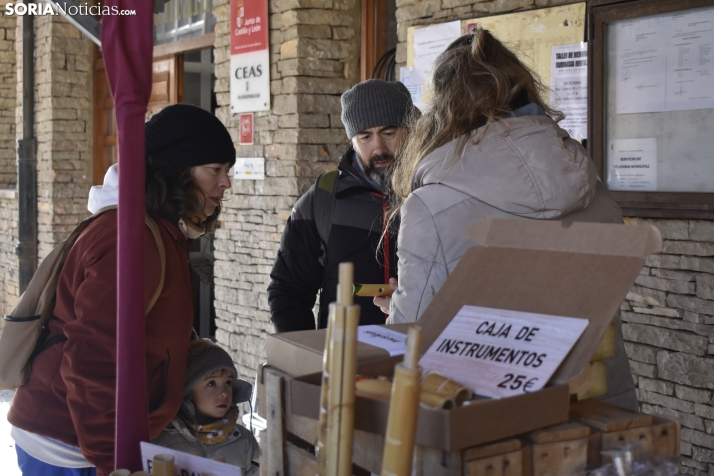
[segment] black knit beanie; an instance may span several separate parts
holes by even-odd
[[[228,369],[234,374],[232,402],[236,404],[249,401],[252,393],[252,384],[237,378],[237,371],[230,355],[218,345],[207,339],[197,339],[190,342],[188,354],[184,388],[184,398],[181,410],[183,417],[192,420],[195,415],[195,406],[193,405],[191,389],[204,378],[216,370]]]
[[[400,82],[389,82],[378,79],[370,79],[356,85],[341,95],[342,113],[341,118],[344,125],[349,139],[358,133],[374,127],[389,126],[402,126],[408,113],[414,108],[409,90]]]
[[[191,167],[213,163],[229,163],[233,165],[236,160],[236,153],[231,136],[221,121],[214,115],[198,107],[186,104],[174,104],[163,109],[152,117],[145,125],[146,159],[154,164],[167,164],[178,167]]]

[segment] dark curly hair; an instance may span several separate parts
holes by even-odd
[[[149,156],[146,162],[145,171],[146,175],[145,190],[145,201],[146,213],[154,219],[165,219],[172,223],[176,223],[182,218],[190,217],[197,211],[202,209],[205,198],[200,190],[193,182],[192,167],[181,168],[163,163],[155,164]],[[204,224],[207,232],[213,232],[217,225],[217,221],[221,211],[220,203],[214,213],[205,220]]]

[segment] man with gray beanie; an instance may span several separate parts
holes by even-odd
[[[329,303],[336,301],[339,262],[354,262],[354,280],[358,283],[371,284],[386,283],[397,276],[396,239],[397,222],[386,232],[384,240],[380,241],[388,207],[390,176],[394,166],[395,154],[403,135],[402,130],[409,115],[417,112],[412,103],[410,94],[402,83],[371,79],[356,85],[341,96],[342,119],[350,144],[340,159],[337,170],[325,173],[296,203],[284,229],[279,250],[272,271],[268,294],[272,321],[277,332],[326,328]],[[355,297],[355,303],[361,305],[360,325],[385,323],[385,316],[372,302],[372,298]],[[320,301],[317,325],[312,310],[319,291]]]

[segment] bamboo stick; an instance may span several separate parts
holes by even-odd
[[[174,461],[174,456],[167,454],[158,454],[153,457],[152,461],[152,465],[151,476],[176,476],[176,471]]]
[[[421,372],[417,364],[419,347],[421,334],[419,326],[413,326],[409,328],[406,346],[406,351],[403,363],[396,365],[385,442],[381,476],[407,476],[411,475],[411,469],[418,416]]]
[[[317,459],[316,476],[326,476],[326,451],[328,412],[330,364],[330,350],[335,309],[337,304],[332,302],[329,307],[328,322],[323,360],[323,371],[320,401],[319,428],[319,437],[316,445],[317,455]]]
[[[444,396],[453,398],[456,404],[460,405],[465,401],[473,397],[473,392],[461,384],[446,377],[435,371],[431,371],[426,375],[422,381],[422,392],[429,392]]]
[[[356,396],[377,399],[388,401],[391,399],[392,387],[392,382],[388,380],[382,380],[367,378],[356,381]],[[440,395],[432,392],[427,391],[422,387],[420,393],[420,397],[419,401],[421,406],[432,409],[449,409],[454,407],[456,403],[453,397]]]
[[[357,363],[357,336],[360,317],[360,308],[357,304],[346,307],[344,349],[342,384],[342,392],[340,404],[339,451],[338,476],[350,476],[352,472],[352,458],[354,423],[355,389],[355,382]]]
[[[342,381],[344,370],[345,319],[345,307],[336,304],[335,308],[332,337],[330,344],[330,376],[328,384],[328,404],[326,452],[326,475],[333,476],[338,476],[339,451],[340,447],[339,443],[341,418]]]
[[[340,263],[339,268],[339,280],[337,296],[338,298],[337,303],[342,306],[347,307],[353,305],[353,291],[354,285],[353,283],[354,267],[352,263]]]

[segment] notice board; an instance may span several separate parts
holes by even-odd
[[[601,177],[626,216],[686,219],[714,219],[714,66],[714,0],[691,0],[676,2],[665,0],[632,0],[592,7],[588,18],[590,45],[590,106],[591,112],[589,149]]]
[[[586,3],[568,5],[495,16],[461,20],[461,34],[467,34],[469,24],[476,24],[488,30],[508,47],[515,52],[523,62],[539,75],[545,86],[550,87],[551,54],[553,46],[579,43],[584,41],[585,31]],[[414,67],[414,31],[424,26],[414,26],[407,29],[407,67]]]
[[[572,137],[579,139],[587,139],[587,46],[584,42],[585,33],[586,3],[569,5],[459,21],[459,35],[467,34],[472,26],[477,25],[487,30],[518,55],[519,59],[539,76],[544,86],[552,90],[550,96],[543,99],[565,114],[566,118],[560,125],[569,132]],[[415,31],[424,28],[434,29],[434,40],[428,44],[432,48],[438,44],[438,37],[443,39],[441,52],[453,40],[449,36],[452,22],[433,25],[409,27],[407,31],[407,68],[401,72],[401,79],[412,93],[414,102],[419,108],[430,101],[429,74],[423,74],[424,45],[415,40]],[[567,62],[560,62],[555,57],[569,56]],[[552,71],[559,76],[551,81]],[[563,68],[566,64],[572,66]]]

